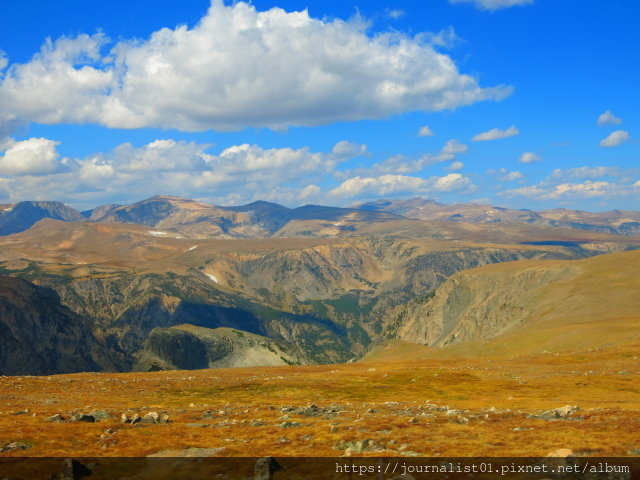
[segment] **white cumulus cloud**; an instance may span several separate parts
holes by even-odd
[[[368,195],[386,195],[401,192],[412,192],[420,189],[425,184],[425,180],[421,178],[401,175],[383,175],[379,177],[356,177],[346,180],[340,185],[329,192],[329,195],[339,197],[352,197],[365,194]]]
[[[497,169],[491,169],[486,172],[489,174],[498,176],[500,180],[509,182],[523,179],[525,176],[522,172],[516,171],[510,171],[505,168],[501,168]]]
[[[451,171],[455,171],[460,170],[464,168],[464,163],[460,161],[453,161],[446,169],[446,170]]]
[[[95,123],[114,128],[162,127],[190,131],[242,129],[249,126],[281,129],[291,126],[307,126],[384,117],[410,111],[439,111],[490,99],[499,100],[509,95],[513,89],[504,86],[482,88],[474,77],[460,73],[451,57],[436,51],[426,35],[410,36],[396,32],[370,34],[362,20],[323,20],[310,17],[307,11],[288,12],[278,7],[262,12],[242,0],[226,6],[221,0],[214,0],[206,15],[193,27],[162,28],[146,39],[110,42],[102,33],[48,41],[28,63],[9,65],[0,81],[0,117],[12,115],[26,122],[55,123]]]
[[[514,126],[512,126],[504,130],[498,128],[494,128],[486,132],[481,133],[476,135],[472,138],[472,141],[488,141],[511,137],[520,134],[519,130]]]
[[[448,155],[454,155],[464,153],[468,151],[468,146],[462,143],[456,139],[452,139],[447,141],[445,145],[441,150],[441,154]]]
[[[418,131],[417,136],[422,137],[430,137],[435,136],[435,134],[430,127],[425,125],[425,126],[420,127]]]
[[[608,110],[601,114],[598,118],[597,123],[599,126],[614,125],[618,125],[622,123],[621,119],[616,117],[610,110]]]
[[[400,9],[392,9],[387,12],[387,16],[390,18],[394,19],[398,19],[402,17],[406,14],[404,10]]]
[[[463,190],[472,186],[472,183],[470,179],[458,173],[452,173],[444,176],[431,179],[430,184],[431,189],[440,192],[447,192]]]
[[[35,138],[17,142],[11,139],[0,140],[0,179],[2,194],[13,201],[32,199],[56,199],[76,205],[93,206],[98,203],[123,203],[155,195],[160,192],[192,198],[205,198],[221,204],[244,203],[260,199],[269,199],[294,204],[320,200],[323,194],[322,185],[332,181],[334,171],[339,164],[367,153],[367,146],[347,141],[339,141],[327,152],[313,151],[309,148],[269,148],[248,144],[233,145],[213,153],[210,145],[169,139],[159,139],[141,146],[124,143],[107,152],[96,153],[83,158],[65,158],[59,161],[56,149],[58,142],[42,138]]]
[[[551,172],[549,179],[554,180],[577,179],[595,179],[610,176],[616,176],[620,175],[620,169],[617,167],[607,167],[603,166],[589,167],[585,166],[583,167],[579,167],[568,169],[556,169]]]
[[[599,142],[600,147],[613,147],[618,146],[630,139],[630,136],[628,132],[624,130],[618,130],[613,132],[608,136]]]
[[[491,11],[516,6],[521,6],[531,4],[535,1],[533,0],[449,0],[449,2],[453,4],[462,3],[471,3],[475,5],[477,9],[487,10]]]
[[[402,175],[382,175],[378,177],[358,177],[349,178],[328,193],[329,197],[347,198],[404,194],[416,195],[416,194],[439,193],[466,190],[470,190],[474,187],[470,179],[458,173],[452,173],[441,177],[436,176],[425,179],[425,178]]]
[[[539,185],[537,186],[529,186],[511,190],[506,192],[508,196],[519,195],[534,199],[553,200],[559,199],[565,197],[592,198],[605,196],[612,185],[608,182],[600,181],[596,182],[588,180],[582,183],[565,183],[547,187]]]
[[[58,168],[58,164],[57,160],[59,156],[56,147],[60,143],[55,141],[44,138],[30,138],[26,140],[20,141],[5,140],[2,146],[5,152],[0,154],[0,175],[38,175],[50,173]]]
[[[538,155],[534,153],[530,152],[525,152],[519,157],[519,161],[522,163],[532,163],[537,162],[542,160],[542,158]]]

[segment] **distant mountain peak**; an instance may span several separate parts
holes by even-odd
[[[289,210],[289,208],[277,203],[260,200],[244,205],[232,207],[228,207],[226,208],[243,209],[248,209],[246,210],[262,207],[266,207],[284,209]]]

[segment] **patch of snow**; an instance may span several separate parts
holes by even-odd
[[[344,224],[341,222],[337,222],[339,223],[333,223],[334,226],[341,226]]]
[[[148,234],[154,236],[164,236],[169,235],[165,232],[159,231],[148,231]]]
[[[187,252],[191,251],[197,248],[197,246],[193,246],[187,250]]]
[[[206,276],[216,283],[220,283],[219,282],[216,276],[211,274],[207,274],[205,273]]]
[[[3,212],[4,213],[8,213],[12,211],[13,211],[14,207],[8,207],[10,208],[6,208]]]

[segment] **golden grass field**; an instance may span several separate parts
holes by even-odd
[[[512,358],[392,360],[402,358],[407,346],[402,342],[391,342],[387,360],[338,365],[272,367],[115,374],[79,374],[44,377],[0,377],[0,446],[19,441],[31,448],[4,452],[1,456],[145,456],[168,449],[221,448],[217,456],[338,456],[346,454],[373,456],[541,456],[560,448],[572,449],[576,455],[603,456],[626,456],[640,447],[639,344],[590,351],[532,355]],[[87,413],[102,409],[114,417],[94,423],[51,423],[45,419],[58,413],[67,418],[77,412]],[[166,424],[122,424],[119,416],[152,412],[167,413],[173,422]],[[564,419],[546,420],[528,417],[567,404],[581,408]],[[312,403],[322,408],[335,407],[338,412],[309,416],[297,411],[284,411],[282,407],[304,407]],[[353,441],[372,440],[373,451],[345,451]],[[429,348],[410,346],[412,357],[422,348],[431,357]]]

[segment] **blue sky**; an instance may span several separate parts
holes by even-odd
[[[1,7],[0,30],[0,204],[29,199],[58,199],[82,209],[104,203],[128,203],[156,194],[171,194],[228,205],[264,199],[292,206],[313,203],[348,205],[377,198],[431,197],[444,202],[480,202],[515,208],[639,209],[640,205],[640,35],[637,25],[640,9],[636,1],[460,0],[336,2],[330,1],[178,2],[174,1],[46,2],[25,0]]]

